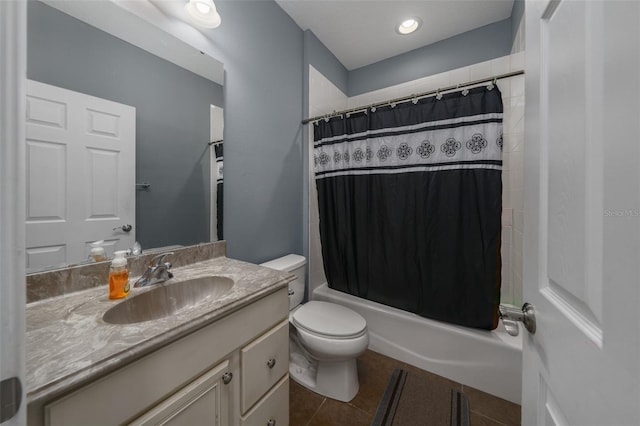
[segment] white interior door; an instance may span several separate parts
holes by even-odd
[[[26,174],[27,178],[26,209],[26,255],[27,269],[84,261],[90,252],[90,242],[104,239],[107,253],[130,248],[135,240],[135,108],[99,98],[33,81],[27,81],[26,126]],[[131,231],[122,230],[122,225],[131,225]]]
[[[640,425],[640,322],[639,318],[640,234],[640,1],[595,1],[554,0],[526,2],[526,101],[524,299],[537,307],[537,332],[524,338],[523,369],[523,425]]]

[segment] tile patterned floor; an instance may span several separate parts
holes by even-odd
[[[358,371],[360,379],[360,390],[354,399],[348,403],[339,402],[316,394],[291,380],[290,385],[290,426],[369,426],[374,418],[377,407],[388,381],[390,375],[394,368],[402,368],[413,374],[423,375],[442,382],[443,386],[458,389],[468,397],[470,411],[470,426],[520,426],[520,418],[521,406],[472,388],[435,375],[402,362],[369,350],[358,359]],[[435,426],[450,426],[448,425],[434,425],[425,419],[424,425]]]

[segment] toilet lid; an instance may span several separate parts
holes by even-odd
[[[366,322],[364,318],[356,312],[352,310],[337,304],[319,301],[310,301],[302,306],[293,313],[293,319],[294,325],[299,326],[313,333],[328,336],[343,338],[359,335],[366,329]]]

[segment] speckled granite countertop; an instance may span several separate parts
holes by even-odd
[[[109,308],[142,292],[152,290],[155,286],[133,289],[127,299],[109,300],[106,285],[28,304],[26,308],[26,383],[27,403],[42,402],[58,396],[107,374],[139,358],[217,320],[285,286],[294,277],[290,274],[223,257],[212,259],[173,269],[175,278],[162,285],[204,276],[217,275],[232,278],[236,283],[229,292],[217,299],[209,298],[195,306],[184,309],[170,316],[150,321],[127,325],[112,325],[103,321],[102,316]]]

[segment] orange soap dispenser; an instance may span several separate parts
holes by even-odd
[[[116,251],[114,254],[115,256],[111,264],[109,274],[109,299],[118,299],[126,297],[128,294],[130,289],[129,280],[129,271],[125,255],[128,251]]]

